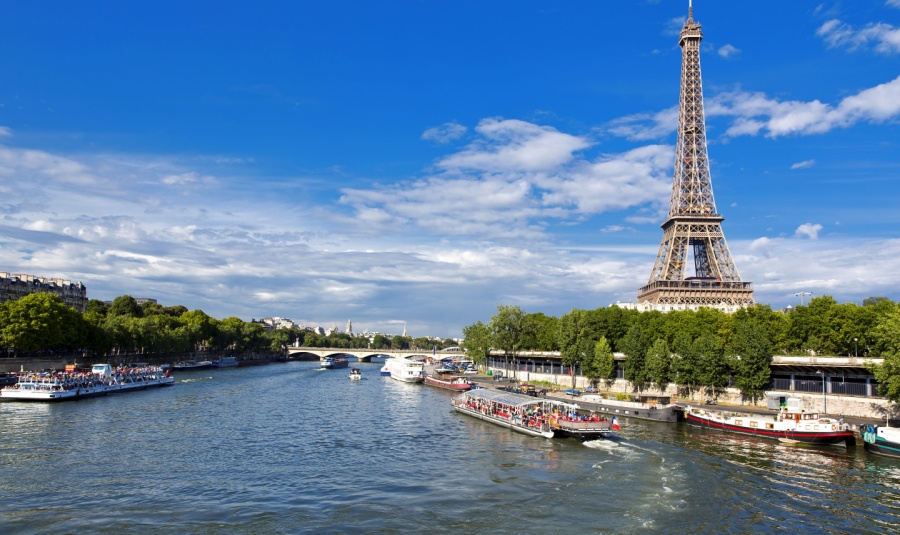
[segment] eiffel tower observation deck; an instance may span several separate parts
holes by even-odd
[[[674,177],[668,217],[662,225],[663,237],[649,282],[638,291],[638,307],[666,311],[708,307],[731,311],[754,304],[752,284],[742,280],[729,251],[721,226],[724,219],[717,211],[713,195],[707,148],[699,53],[702,36],[700,24],[692,19],[692,6],[689,2],[688,18],[680,34],[679,45],[682,49],[681,83]],[[688,275],[688,263],[693,263],[693,274]]]

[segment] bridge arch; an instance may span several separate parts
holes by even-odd
[[[371,362],[374,358],[382,356],[387,357],[411,357],[424,359],[433,355],[430,351],[418,350],[384,350],[336,348],[292,347],[288,347],[288,353],[290,358],[294,358],[300,360],[307,360],[322,359],[341,355],[353,357],[357,358],[360,362]]]

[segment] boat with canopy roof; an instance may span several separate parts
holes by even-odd
[[[548,438],[561,437],[575,437],[587,440],[611,436],[614,432],[615,423],[595,413],[587,415],[580,413],[577,405],[551,398],[540,398],[499,390],[480,388],[465,392],[453,398],[452,403],[455,411],[513,430],[523,434]]]

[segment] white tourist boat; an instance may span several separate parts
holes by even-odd
[[[346,358],[342,357],[332,357],[328,356],[330,357],[325,357],[320,360],[320,368],[325,369],[334,369],[345,368],[349,366],[349,362]]]
[[[423,362],[415,360],[411,358],[393,357],[386,361],[385,365],[388,369],[390,373],[390,377],[403,382],[420,383],[424,381],[426,375]]]
[[[19,382],[0,390],[0,398],[5,400],[24,401],[62,401],[144,389],[150,387],[171,385],[175,381],[159,367],[125,368],[114,368],[108,364],[95,364],[90,371],[55,372],[45,373],[28,373],[20,375]]]

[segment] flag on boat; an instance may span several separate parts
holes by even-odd
[[[612,428],[617,431],[618,431],[621,429],[618,423],[617,418],[616,416],[613,416],[612,421]]]

